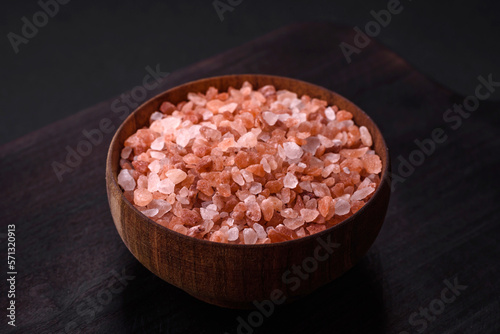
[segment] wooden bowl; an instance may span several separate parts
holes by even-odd
[[[264,75],[231,75],[204,79],[187,83],[164,92],[141,105],[123,122],[112,139],[107,158],[106,178],[108,198],[115,225],[122,240],[134,256],[149,270],[167,282],[208,303],[231,308],[253,308],[255,301],[269,300],[276,303],[289,302],[308,294],[338,277],[351,268],[368,250],[377,236],[384,220],[390,195],[389,160],[388,150],[380,131],[368,115],[347,99],[327,89],[295,79]],[[225,92],[230,86],[239,87],[247,80],[256,88],[272,83],[277,89],[287,89],[296,93],[300,96],[304,94],[327,101],[351,112],[357,125],[365,125],[372,134],[375,152],[381,157],[383,166],[380,184],[370,200],[358,212],[339,224],[314,235],[279,243],[256,245],[242,245],[218,243],[192,238],[163,227],[140,213],[124,196],[117,182],[120,154],[125,140],[138,129],[148,124],[150,115],[159,109],[161,102],[169,101],[175,104],[187,99],[187,92],[205,92],[211,85]]]

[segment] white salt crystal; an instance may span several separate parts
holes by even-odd
[[[150,117],[150,122],[154,122],[154,121],[162,119],[162,118],[164,114],[160,112],[157,111],[153,113]]]
[[[305,163],[301,162],[297,164],[297,167],[305,169],[307,166]]]
[[[362,126],[359,128],[361,140],[363,144],[369,147],[373,144],[371,135],[369,131],[365,126]]]
[[[351,172],[348,167],[344,167],[343,170],[345,174],[350,174]]]
[[[296,159],[300,158],[303,154],[303,151],[301,147],[294,142],[286,142],[283,144],[283,148],[285,153],[288,158],[292,159]]]
[[[175,186],[175,185],[170,179],[166,178],[166,179],[161,180],[158,186],[158,191],[164,194],[170,194],[174,192]]]
[[[338,200],[335,205],[335,214],[336,214],[340,216],[347,214],[350,210],[350,203],[347,201],[343,199],[338,199]]]
[[[200,213],[203,220],[212,220],[215,216],[219,214],[219,212],[210,208],[200,208]]]
[[[157,214],[157,218],[161,218],[164,214],[171,210],[172,206],[170,203],[164,200],[158,199],[153,199],[148,205],[148,209],[158,209],[159,211]]]
[[[158,190],[158,188],[160,181],[158,174],[151,172],[148,177],[148,191],[150,192],[154,192]]]
[[[242,147],[248,148],[255,147],[257,144],[257,136],[253,133],[251,132],[247,132],[238,139],[237,143]]]
[[[249,228],[245,228],[243,231],[243,236],[245,245],[246,244],[255,244],[257,240],[258,239],[257,234],[254,229]]]
[[[132,151],[132,147],[128,146],[127,146],[123,148],[121,152],[121,158],[126,159],[130,156],[130,154]]]
[[[157,138],[151,143],[151,149],[158,151],[162,150],[165,142],[163,137],[161,136]]]
[[[297,178],[296,177],[293,173],[288,172],[284,178],[283,181],[284,187],[287,188],[293,189],[297,186],[298,182]]]
[[[266,111],[262,113],[262,116],[265,122],[271,126],[275,125],[278,120],[279,116],[279,115],[269,111]]]
[[[262,192],[262,184],[259,182],[252,182],[249,189],[250,193],[256,195]]]
[[[238,105],[238,104],[233,102],[228,104],[227,104],[219,108],[218,111],[219,113],[223,113],[227,111],[231,112],[232,114],[235,111]]]
[[[136,183],[134,179],[130,174],[128,169],[122,169],[118,175],[118,184],[126,191],[131,191],[135,189],[136,185]]]
[[[279,114],[278,119],[282,122],[284,122],[290,118],[292,117],[289,114],[285,113],[283,114]]]
[[[278,145],[278,154],[281,159],[284,160],[286,159],[286,154],[284,148],[280,145]]]
[[[336,119],[335,111],[330,107],[329,107],[325,109],[325,116],[326,116],[328,120],[332,121]]]
[[[239,231],[237,227],[235,226],[229,229],[227,233],[228,235],[228,241],[236,241],[239,237]]]
[[[350,200],[352,201],[361,200],[365,198],[369,195],[375,191],[375,189],[371,187],[365,187],[354,192],[351,197]]]
[[[257,234],[257,237],[260,239],[265,239],[267,236],[267,234],[263,226],[258,223],[254,223],[253,226],[253,228]]]
[[[154,208],[152,209],[148,209],[141,212],[143,214],[148,217],[152,217],[158,214],[159,210],[160,209]]]

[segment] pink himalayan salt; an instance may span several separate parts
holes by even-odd
[[[293,189],[298,185],[298,181],[296,177],[293,173],[287,173],[283,180],[284,187],[287,188]]]
[[[228,241],[236,241],[239,237],[239,231],[237,227],[235,226],[230,228],[227,233],[228,237]]]
[[[184,170],[176,169],[170,169],[165,173],[166,177],[172,181],[172,183],[177,184],[185,180],[187,176],[186,172],[182,171]]]
[[[134,192],[134,203],[139,206],[145,206],[149,204],[153,199],[153,196],[151,192],[150,192],[146,189],[136,189]]]
[[[118,175],[118,184],[126,191],[132,191],[136,188],[136,183],[134,179],[130,174],[128,169],[122,169]]]
[[[300,146],[293,142],[285,142],[283,145],[284,152],[286,156],[290,159],[296,159],[300,158],[303,154],[303,150]]]
[[[372,145],[373,144],[371,135],[367,128],[364,126],[360,126],[359,129],[361,140],[364,146],[371,147]]]
[[[301,217],[307,222],[311,222],[315,220],[318,217],[319,213],[317,210],[305,209],[301,209],[300,212]]]
[[[283,220],[283,224],[288,228],[292,230],[294,230],[304,225],[305,221],[303,217],[299,216],[300,217],[292,218],[287,218]]]
[[[375,191],[375,189],[371,187],[366,187],[356,191],[351,195],[350,200],[353,201],[357,201],[362,200]]]
[[[255,230],[251,228],[245,228],[243,231],[243,236],[245,245],[246,244],[254,244],[256,243],[258,238]]]
[[[189,93],[188,102],[182,102],[177,106],[167,102],[162,104],[160,110],[150,117],[150,129],[142,129],[126,141],[128,149],[122,151],[123,166],[131,169],[119,176],[122,189],[135,182],[134,188],[125,192],[126,196],[135,202],[135,190],[149,192],[153,199],[147,206],[135,205],[154,220],[171,221],[169,227],[180,233],[217,242],[245,243],[243,230],[249,228],[257,234],[257,243],[278,242],[316,233],[326,228],[325,223],[336,213],[342,215],[359,210],[380,181],[379,174],[382,167],[380,159],[368,146],[371,135],[362,127],[358,128],[353,121],[351,113],[307,96],[299,99],[294,92],[277,91],[271,86],[257,93],[248,82],[240,90],[234,89],[220,93],[213,87],[205,93]],[[194,215],[185,227],[182,218],[188,212]]]
[[[338,199],[338,200],[335,205],[335,214],[339,215],[340,216],[346,215],[350,210],[350,203],[347,201],[343,199]]]

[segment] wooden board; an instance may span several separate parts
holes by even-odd
[[[157,278],[136,261],[123,244],[113,224],[107,200],[104,175],[106,152],[113,133],[104,133],[101,141],[59,181],[53,169],[53,161],[65,163],[68,147],[75,149],[85,138],[83,132],[98,128],[103,118],[116,128],[121,118],[110,108],[118,96],[0,147],[2,199],[1,207],[2,217],[0,235],[2,260],[7,258],[7,225],[16,224],[16,328],[1,324],[2,332],[27,333],[126,333],[130,332],[205,333],[246,333],[240,322],[250,323],[254,333],[394,333],[496,333],[500,331],[500,276],[499,184],[496,172],[500,163],[498,130],[500,123],[499,103],[481,101],[478,108],[455,129],[459,119],[443,120],[446,110],[465,100],[425,77],[392,52],[373,41],[347,64],[338,45],[343,41],[352,44],[354,32],[350,29],[317,23],[289,26],[234,49],[170,74],[159,87],[148,92],[150,96],[187,81],[210,76],[241,73],[263,73],[293,77],[327,87],[354,101],[377,122],[389,146],[394,173],[400,176],[401,159],[418,158],[416,141],[431,138],[434,129],[441,128],[446,137],[403,182],[396,182],[385,224],[374,245],[360,263],[342,277],[299,302],[276,308],[270,316],[259,317],[248,311],[229,310],[205,304]],[[1,284],[2,305],[6,305],[6,286]],[[455,296],[446,287],[454,284],[460,284]],[[161,63],[161,71],[168,71],[168,64]],[[5,263],[1,281],[7,278]]]

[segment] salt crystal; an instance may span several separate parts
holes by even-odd
[[[160,181],[158,174],[151,172],[148,177],[148,185],[147,187],[149,192],[154,192],[158,190],[158,188]]]
[[[166,178],[166,179],[161,180],[158,186],[158,191],[164,194],[170,194],[174,192],[175,186],[175,185],[170,179]]]
[[[171,210],[172,206],[170,203],[164,200],[158,199],[153,199],[149,205],[148,203],[148,208],[151,209],[158,209],[157,218],[161,218],[164,215]]]
[[[179,192],[179,195],[182,197],[188,197],[189,195],[189,191],[187,187],[183,187]]]
[[[239,231],[237,227],[235,226],[230,228],[227,233],[228,237],[228,241],[236,241],[239,237]]]
[[[323,170],[321,174],[321,175],[323,178],[327,178],[333,171],[335,167],[334,164],[329,164],[331,165],[326,166]]]
[[[278,154],[281,159],[284,160],[286,159],[286,155],[285,151],[281,145],[278,145]]]
[[[284,178],[283,179],[283,184],[285,188],[288,188],[293,189],[297,186],[298,182],[297,178],[296,177],[293,173],[288,172]]]
[[[182,147],[186,147],[188,144],[191,138],[189,133],[186,129],[182,128],[177,132],[176,141],[177,145],[181,146]]]
[[[241,174],[243,177],[245,181],[245,182],[250,183],[254,181],[253,173],[250,172],[245,169],[241,169],[243,170],[240,170]]]
[[[347,167],[345,167],[342,169],[344,173],[349,175],[351,172],[349,168]]]
[[[150,116],[150,121],[151,123],[157,120],[159,120],[163,118],[164,114],[160,112],[156,111]]]
[[[301,147],[294,142],[286,142],[283,144],[283,148],[285,153],[288,158],[292,159],[296,159],[300,158],[303,154],[303,151]]]
[[[161,136],[157,138],[151,143],[151,149],[158,151],[162,150],[165,142],[163,137]]]
[[[229,218],[226,220],[226,224],[229,226],[233,226],[234,222],[234,219],[233,218]]]
[[[302,149],[306,152],[310,153],[313,155],[314,155],[321,144],[320,140],[319,138],[315,136],[311,136],[306,139],[306,144],[302,146]]]
[[[211,111],[207,110],[203,112],[202,116],[204,121],[211,119],[213,117],[213,113]]]
[[[252,182],[249,189],[250,193],[256,195],[262,192],[262,184],[258,182]]]
[[[149,164],[148,167],[149,170],[154,173],[158,173],[160,170],[161,166],[159,161],[157,160],[155,160]]]
[[[371,147],[372,145],[373,144],[371,135],[367,128],[365,126],[361,126],[359,129],[362,143],[366,146]]]
[[[335,111],[330,107],[329,107],[325,109],[325,116],[326,116],[328,120],[333,121],[336,119]]]
[[[366,187],[356,191],[351,195],[350,200],[352,201],[356,201],[361,200],[365,198],[369,195],[375,191],[375,189],[371,187]]]
[[[169,180],[170,179],[174,184],[177,184],[185,180],[187,176],[187,175],[183,170],[179,169],[169,169],[165,174]]]
[[[153,199],[153,197],[151,193],[146,189],[136,189],[134,192],[134,203],[139,206],[145,206],[149,204]]]
[[[267,234],[263,226],[258,223],[254,223],[252,228],[254,229],[259,239],[263,239],[267,238]]]
[[[281,216],[285,218],[296,218],[298,215],[297,211],[296,211],[291,208],[286,208],[281,211]]]
[[[329,148],[333,146],[334,146],[334,141],[322,135],[318,135],[318,139],[320,140],[321,146],[322,144],[325,148]]]
[[[218,111],[220,113],[228,112],[233,113],[236,109],[238,105],[238,104],[233,102],[225,105],[219,108]]]
[[[200,208],[200,214],[203,220],[213,220],[215,216],[216,216],[220,213],[218,211],[214,210],[211,208]]]
[[[314,191],[312,189],[311,182],[309,181],[303,181],[299,183],[300,188],[306,191],[310,192]]]
[[[124,159],[128,159],[129,156],[133,149],[131,148],[133,147],[127,146],[123,148],[121,152],[121,158]]]
[[[150,151],[150,154],[152,158],[159,160],[163,159],[167,156],[164,153],[155,151]]]
[[[251,202],[247,204],[247,207],[246,216],[253,221],[260,221],[262,215],[261,212],[260,206],[255,202]]]
[[[231,171],[232,178],[234,182],[241,186],[242,186],[245,184],[245,180],[244,180],[242,175],[240,171],[237,167],[233,167]]]
[[[271,126],[276,125],[274,124],[278,121],[279,115],[269,111],[266,111],[262,113],[262,116],[265,122]]]
[[[308,166],[304,163],[302,162],[301,162],[297,164],[297,167],[304,169]]]
[[[292,230],[294,230],[304,225],[305,221],[303,217],[298,217],[294,218],[288,218],[283,220],[283,224],[288,228]]]
[[[169,116],[161,120],[163,127],[164,133],[174,131],[181,123],[182,122],[180,118],[176,117]]]
[[[143,214],[148,217],[152,217],[158,214],[159,210],[160,209],[155,208],[153,209],[148,209],[140,212]]]
[[[237,144],[234,140],[234,137],[227,137],[229,138],[224,138],[218,145],[219,148],[224,152],[225,152],[229,149],[237,146]]]
[[[247,132],[239,138],[237,142],[239,146],[247,148],[251,148],[256,146],[257,144],[257,137],[254,133],[250,132]]]
[[[350,203],[347,201],[343,199],[338,199],[335,205],[335,214],[341,216],[346,214],[350,212]]]
[[[267,173],[271,173],[271,167],[268,162],[266,158],[262,158],[260,163],[263,167],[265,172]]]
[[[126,191],[132,191],[136,188],[136,183],[134,179],[130,174],[128,169],[122,169],[118,175],[118,184]]]
[[[340,159],[340,154],[332,153],[325,153],[322,158],[331,162],[331,163],[335,163],[339,161]]]
[[[328,187],[324,184],[323,183],[313,182],[312,184],[311,182],[312,189],[315,195],[318,197],[330,196],[330,191]]]
[[[254,229],[249,228],[245,228],[243,231],[243,236],[245,245],[246,244],[254,244],[257,242],[258,236],[257,238],[257,234]]]
[[[307,222],[311,222],[315,219],[316,219],[319,214],[319,213],[317,210],[313,209],[301,209],[300,212],[302,218]]]

